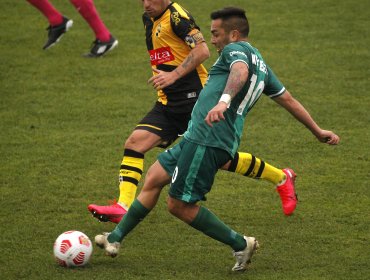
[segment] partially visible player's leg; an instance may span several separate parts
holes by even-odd
[[[225,165],[222,169],[240,174],[244,176],[256,179],[264,179],[276,185],[280,184],[284,181],[286,176],[282,169],[277,168],[271,165],[249,153],[237,152],[234,158]]]
[[[116,228],[108,239],[110,242],[115,241],[121,242],[124,237],[154,208],[159,198],[162,189],[165,185],[169,183],[170,177],[157,160],[149,169],[147,173],[145,182],[141,192],[131,205],[127,213],[121,221],[116,227]]]
[[[222,221],[213,213],[203,206],[197,206],[197,201],[205,199],[205,195],[209,192],[213,183],[216,172],[230,157],[227,152],[222,150],[208,147],[200,146],[185,141],[184,147],[177,163],[176,170],[173,175],[167,203],[168,207],[170,213],[199,231],[216,240],[230,246],[234,251],[234,253],[237,258],[237,268],[232,270],[245,270],[247,264],[250,260],[255,250],[257,249],[258,243],[255,238],[245,237],[232,229]]]
[[[108,29],[105,25],[100,17],[96,8],[93,1],[91,0],[70,0],[70,1],[74,6],[76,9],[86,21],[94,32],[97,39],[101,40],[101,41],[105,42],[109,41],[111,35]]]
[[[122,218],[127,212],[128,209],[134,201],[136,194],[138,184],[141,178],[144,166],[144,154],[149,150],[161,143],[161,138],[157,135],[145,130],[134,130],[126,142],[125,147],[124,154],[120,168],[119,177],[119,183],[120,195],[117,203],[106,206],[91,204],[88,206],[88,210],[98,219],[105,222],[108,221],[115,223],[119,223]]]
[[[36,8],[47,18],[49,23],[51,27],[59,25],[63,22],[63,15],[47,0],[27,0],[28,2]]]
[[[247,266],[251,261],[252,256],[259,246],[258,242],[255,237],[247,237],[235,231],[227,225],[214,214],[205,207],[186,203],[170,197],[168,200],[169,210],[173,215],[187,223],[195,229],[216,240],[229,246],[233,249],[233,254],[237,260],[232,270],[235,271],[243,271],[247,269]],[[189,218],[193,216],[192,220]]]
[[[140,181],[141,175],[138,169],[140,163],[142,166],[144,158],[140,159],[140,154],[144,154],[155,147],[167,148],[178,136],[177,131],[173,126],[169,118],[166,113],[164,106],[157,102],[152,109],[139,123],[131,135],[127,140],[125,144],[125,151],[133,151],[137,153],[136,157],[133,155],[129,157],[124,156],[120,171],[120,193],[118,201],[127,208],[129,208],[135,198],[138,182]]]
[[[77,10],[86,21],[94,32],[95,34],[96,40],[94,41],[94,45],[90,51],[86,56],[93,57],[98,57],[103,55],[110,51],[118,45],[118,41],[113,37],[108,29],[100,17],[96,8],[92,0],[69,0],[74,5]]]
[[[276,187],[281,199],[284,214],[290,215],[294,212],[298,200],[295,192],[295,188],[294,184],[295,180],[295,175],[294,171],[290,169],[280,169],[273,166],[269,164],[261,159],[256,157],[249,153],[237,152],[234,158],[225,165],[222,169],[237,173],[251,178],[258,179],[264,179],[274,184]],[[290,170],[292,172],[287,174],[287,170]]]
[[[157,202],[163,187],[170,182],[170,176],[157,160],[148,170],[143,188],[137,198],[132,204],[127,213],[111,233],[104,233],[96,236],[95,239],[96,244],[100,247],[105,248],[107,254],[114,257],[118,254],[120,244],[126,235],[134,229],[147,215],[155,206]]]
[[[165,110],[164,106],[157,102],[152,109],[139,123],[125,143],[125,149],[120,171],[120,180],[119,185],[120,193],[118,202],[110,206],[101,206],[93,204],[88,206],[89,211],[97,218],[102,221],[109,221],[118,223],[126,213],[128,209],[133,202],[135,198],[137,187],[142,175],[144,160],[144,154],[148,151],[155,147],[167,148],[178,137],[179,129],[174,126],[171,119]],[[183,117],[186,124],[190,114],[177,114],[179,118]]]
[[[128,208],[130,207],[136,195],[137,187],[142,175],[144,164],[144,154],[148,151],[157,146],[162,142],[161,137],[151,132],[144,130],[134,130],[133,132],[127,140],[125,144],[124,156],[122,160],[122,163],[120,168],[119,181],[120,196],[119,197],[118,202]]]
[[[68,29],[72,27],[73,21],[62,15],[49,1],[45,0],[27,0],[30,4],[37,8],[48,20],[49,24],[48,31],[48,39],[42,49],[47,49],[51,47],[57,43]]]

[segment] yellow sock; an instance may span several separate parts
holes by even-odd
[[[125,149],[123,159],[121,165],[119,177],[120,185],[119,183],[120,195],[118,201],[119,203],[123,204],[129,208],[135,199],[137,187],[142,175],[144,163],[144,155],[138,152],[129,149]]]
[[[253,154],[238,152],[235,156],[230,165],[229,171],[237,173],[251,178],[268,180],[276,185],[280,184],[281,182],[285,180],[285,174],[282,170],[275,167],[252,155]]]

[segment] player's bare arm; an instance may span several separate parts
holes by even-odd
[[[309,113],[300,102],[293,97],[287,90],[285,93],[278,97],[274,98],[274,102],[275,101],[289,112],[299,121],[307,127],[316,137],[320,142],[326,143],[331,145],[335,145],[339,143],[340,139],[338,135],[331,131],[321,129],[314,120]]]
[[[203,35],[198,29],[193,30],[187,35],[186,42],[188,45],[192,49],[189,54],[184,60],[174,71],[178,76],[178,78],[184,77],[184,76],[192,71],[207,59],[211,56]]]
[[[154,88],[158,90],[166,87],[172,84],[177,80],[182,77],[183,77],[195,69],[208,58],[209,58],[210,54],[208,47],[200,31],[196,31],[193,35],[189,35],[189,41],[188,45],[192,44],[192,49],[188,55],[184,60],[177,68],[170,72],[163,71],[153,68],[153,71],[158,74],[149,79],[148,83],[152,84]]]
[[[212,109],[208,113],[205,119],[206,123],[211,127],[213,122],[218,122],[225,119],[223,113],[225,112],[231,101],[240,91],[245,84],[247,80],[248,76],[248,66],[243,62],[237,62],[232,65],[231,69],[225,88],[218,104]]]

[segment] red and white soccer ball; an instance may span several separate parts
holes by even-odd
[[[92,244],[88,236],[83,233],[79,231],[68,231],[63,233],[58,237],[54,243],[54,247],[53,249],[55,258],[57,262],[60,266],[67,267],[78,267],[86,265],[89,261],[93,250]]]

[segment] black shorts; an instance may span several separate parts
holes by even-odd
[[[136,127],[135,130],[139,129],[146,130],[160,136],[163,141],[158,147],[165,148],[170,145],[180,136],[186,131],[189,121],[191,117],[191,112],[177,114],[172,112],[169,112],[166,106],[157,101],[152,110],[148,112],[146,116],[142,119]]]

